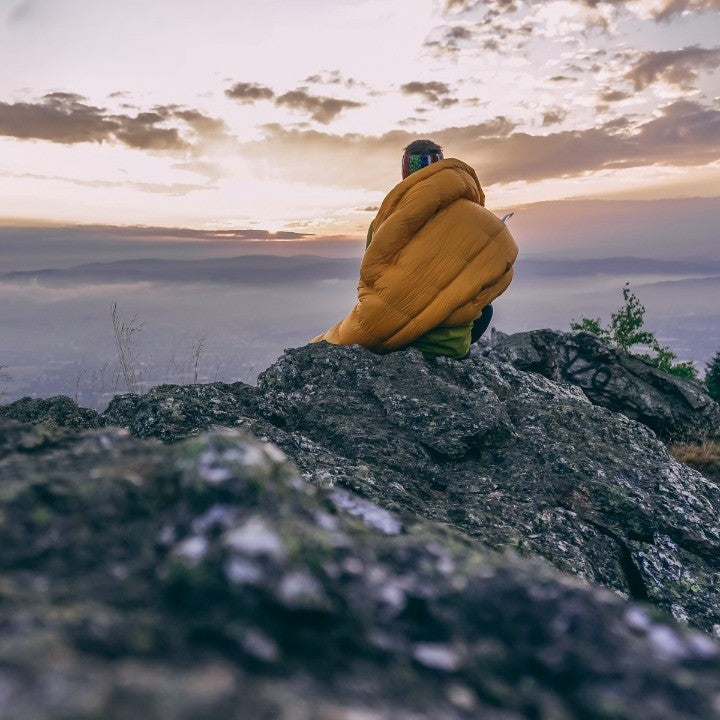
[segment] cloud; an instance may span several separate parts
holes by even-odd
[[[313,120],[325,124],[330,122],[345,109],[361,107],[364,103],[351,100],[315,95],[308,92],[307,87],[301,87],[279,95],[271,88],[254,83],[238,82],[225,91],[225,95],[244,104],[250,104],[260,100],[274,100],[275,106],[284,106],[297,110],[307,112]],[[339,70],[309,76],[305,81],[312,84],[340,84],[343,80]],[[343,82],[349,87],[356,83],[351,78]]]
[[[690,46],[678,50],[654,51],[645,52],[639,55],[632,68],[623,76],[632,83],[635,90],[640,91],[659,81],[663,81],[669,84],[675,85],[684,90],[690,90],[697,79],[699,69],[712,70],[720,68],[720,47],[710,48],[702,48],[698,46]]]
[[[80,95],[56,92],[45,95],[40,103],[0,103],[0,135],[10,136],[21,139],[41,139],[59,143],[98,142],[109,139],[121,127],[118,122],[106,116],[104,109],[84,104]]]
[[[544,128],[552,125],[561,123],[567,116],[568,112],[564,108],[556,107],[543,112],[543,117],[542,124]]]
[[[260,100],[269,100],[275,97],[275,92],[270,88],[256,83],[238,82],[224,91],[226,96],[245,104],[250,104]]]
[[[720,109],[688,101],[676,101],[662,108],[659,116],[635,126],[622,117],[602,126],[537,135],[514,131],[514,124],[506,118],[499,117],[484,123],[462,127],[450,127],[422,134],[444,146],[448,155],[462,158],[475,167],[483,183],[533,182],[551,178],[574,177],[589,172],[611,169],[660,165],[687,167],[703,165],[720,160]],[[402,130],[395,130],[380,136],[365,136],[358,134],[337,135],[315,131],[291,130],[276,124],[265,126],[265,139],[243,145],[243,156],[267,169],[268,147],[284,161],[276,170],[278,177],[330,186],[367,188],[376,191],[385,187],[391,174],[392,158],[401,154],[401,149],[418,136]]]
[[[630,129],[632,124],[628,117],[624,116],[614,118],[604,123],[602,127],[609,132],[613,132],[617,131]]]
[[[135,239],[156,239],[160,238],[166,240],[188,239],[207,240],[298,240],[313,237],[313,234],[287,231],[274,232],[261,229],[235,229],[231,228],[220,230],[201,230],[189,228],[176,228],[145,226],[114,226],[88,225],[82,227],[87,230],[98,229],[113,227],[116,234]]]
[[[158,123],[166,122],[170,114],[166,112],[141,112],[135,117],[124,117],[114,135],[119,141],[132,148],[147,150],[186,150],[190,144],[183,140],[177,128],[170,128],[158,127]]]
[[[598,96],[602,101],[607,102],[618,102],[632,97],[632,93],[620,90],[610,89],[599,91]]]
[[[197,137],[206,140],[223,140],[229,138],[225,122],[221,119],[208,116],[195,109],[182,110],[172,106],[168,110],[172,117],[182,120],[195,133]]]
[[[225,134],[224,121],[204,115],[198,110],[182,109],[175,105],[157,106],[150,111],[139,112],[135,115],[110,113],[107,109],[87,104],[82,96],[70,93],[54,92],[45,95],[39,102],[0,103],[0,135],[27,140],[43,140],[63,144],[116,141],[135,149],[159,151],[184,151],[192,148],[191,140],[218,139]]]
[[[590,171],[653,165],[667,165],[684,166],[703,165],[720,159],[720,111],[690,101],[677,101],[663,108],[660,116],[652,119],[631,130],[628,123],[614,121],[604,126],[578,131],[566,131],[543,136],[533,136],[517,132],[504,139],[490,140],[482,152],[473,153],[485,168],[484,174],[488,182],[536,181],[548,178],[574,176]]]
[[[436,29],[427,39],[424,44],[426,47],[450,53],[456,52],[462,47],[466,46],[471,42],[477,39],[475,34],[472,28],[466,25],[450,25],[452,26],[443,27]]]
[[[467,26],[455,25],[447,28],[445,32],[446,38],[451,41],[468,40],[472,39],[473,35],[471,30]]]
[[[427,122],[427,119],[413,116],[401,120],[397,122],[398,126],[414,126],[418,124]]]
[[[426,38],[424,46],[434,54],[454,56],[461,51],[473,54],[488,52],[511,54],[521,54],[534,32],[533,22],[526,17],[518,17],[517,11],[523,7],[523,3],[510,0],[491,0],[480,2],[465,0],[460,2],[446,3],[446,10],[453,19],[455,14],[462,14],[477,7],[482,9],[483,13],[479,20],[462,24],[456,21],[433,29]]]
[[[370,88],[367,84],[352,77],[344,77],[340,70],[336,70],[324,71],[310,75],[303,80],[303,83],[313,85],[343,85],[348,88],[354,88],[361,87],[370,90]]]
[[[314,237],[314,234],[285,231],[274,232],[262,229],[232,228],[213,230],[177,227],[167,227],[136,225],[121,226],[97,224],[87,224],[67,227],[68,232],[79,236],[84,235],[92,237],[99,236],[106,236],[126,240],[160,240],[164,241],[201,240],[209,241],[242,240],[256,241],[289,240],[303,240]],[[5,238],[6,234],[11,234],[17,229],[0,227],[0,238]]]
[[[471,10],[479,6],[485,8],[487,12],[497,15],[504,12],[509,13],[517,11],[523,3],[522,1],[512,0],[443,0],[442,5],[444,12],[460,14]]]
[[[341,71],[337,70],[327,71],[309,76],[303,81],[311,84],[339,84],[343,82]]]
[[[696,12],[710,10],[720,12],[720,0],[666,0],[660,4],[660,8],[654,11],[655,18],[659,20],[664,20],[677,14],[681,14],[689,12]]]
[[[458,103],[458,100],[449,96],[451,89],[446,83],[437,81],[422,82],[418,81],[414,81],[401,85],[400,90],[407,95],[419,94],[429,102],[440,107],[446,107]]]
[[[264,126],[263,140],[245,143],[241,147],[242,155],[251,163],[256,162],[263,172],[275,173],[286,180],[340,187],[366,188],[375,191],[382,190],[387,182],[387,172],[383,169],[390,166],[389,159],[396,155],[398,168],[403,148],[413,140],[418,139],[418,135],[404,130],[393,130],[381,136],[367,136],[356,133],[339,135],[313,130],[297,130],[275,123]],[[494,138],[502,138],[512,131],[514,124],[502,115],[485,122],[461,128],[450,128],[430,133],[423,131],[423,137],[428,137],[454,152],[468,146],[477,148]],[[267,159],[274,156],[282,159],[282,164],[268,166]],[[348,167],[354,168],[352,173],[347,172]]]
[[[641,18],[659,21],[666,21],[676,16],[695,12],[710,11],[720,12],[720,0],[574,0],[588,7],[595,8],[603,3],[626,9]]]
[[[345,109],[362,107],[364,103],[348,100],[312,95],[302,88],[284,93],[275,99],[276,105],[304,111],[310,114],[312,119],[323,124],[328,124],[341,112]]]
[[[611,27],[610,17],[613,10],[627,11],[640,18],[658,21],[668,21],[679,15],[707,11],[720,12],[720,0],[568,0],[573,4],[592,11],[593,13],[584,17],[586,27],[598,27],[608,31]],[[442,0],[441,9],[447,16],[463,15],[479,8],[484,10],[486,19],[499,18],[524,9],[544,8],[545,3],[533,3],[528,0]],[[563,14],[567,16],[567,9],[562,9]]]

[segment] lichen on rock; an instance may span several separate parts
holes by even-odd
[[[663,718],[670,720],[720,717],[717,702],[720,650],[708,637],[672,624],[657,613],[561,574],[542,561],[494,553],[462,533],[405,512],[393,524],[368,522],[368,502],[305,483],[275,449],[235,430],[216,432],[166,446],[111,429],[80,433],[72,444],[30,454],[11,454],[0,461],[3,514],[0,536],[5,571],[0,590],[4,621],[0,676],[6,717],[15,719],[80,717],[249,718],[371,717],[380,719],[421,717],[466,718]]]
[[[145,395],[119,395],[102,415],[91,415],[67,398],[7,405],[0,423],[0,537],[3,640],[0,644],[0,703],[11,708],[9,718],[266,718],[490,718],[720,719],[720,657],[714,635],[720,632],[720,486],[676,461],[650,427],[577,384],[527,365],[513,349],[540,341],[508,337],[506,345],[475,353],[466,361],[426,360],[414,349],[383,355],[322,342],[288,351],[261,375],[256,389],[242,383],[157,387]],[[678,418],[676,390],[668,390],[668,417]],[[697,402],[702,422],[712,423],[712,406]],[[662,401],[662,387],[655,383],[652,403]]]

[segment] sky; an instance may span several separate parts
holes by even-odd
[[[719,224],[705,208],[720,196],[720,0],[552,0],[548,2],[453,0],[204,0],[0,0],[0,225],[45,227],[57,225],[142,226],[240,234],[241,239],[349,238],[362,236],[384,196],[399,180],[401,149],[414,138],[429,137],[476,168],[491,210],[515,209],[528,239],[527,249],[553,249],[552,229],[559,220],[580,229],[586,218],[596,230],[605,213],[631,217],[649,238],[667,228],[669,207],[676,227],[691,227],[711,255]]]

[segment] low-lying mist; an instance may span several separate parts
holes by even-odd
[[[360,259],[301,255],[287,257],[248,255],[237,258],[126,260],[0,274],[0,367],[0,389],[6,402],[24,396],[68,394],[84,405],[102,409],[114,394],[128,391],[128,378],[120,366],[112,316],[113,303],[119,319],[134,329],[129,341],[135,390],[158,384],[239,380],[250,383],[287,348],[304,344],[341,318],[354,305]],[[700,370],[720,345],[720,263],[676,263],[625,258],[580,261],[532,258],[520,258],[510,290],[495,302],[494,327],[507,333],[543,327],[568,329],[570,321],[584,314],[605,319],[622,303],[621,288],[628,281],[647,308],[646,325],[683,360],[695,360]]]

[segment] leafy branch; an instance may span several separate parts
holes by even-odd
[[[667,347],[660,344],[654,333],[644,328],[646,308],[626,283],[622,291],[624,305],[611,315],[608,327],[603,327],[600,318],[583,317],[578,321],[571,321],[571,329],[589,332],[595,335],[606,344],[615,346],[619,350],[627,352],[672,375],[690,379],[697,378],[698,372],[692,361],[675,362],[677,355]],[[647,352],[632,352],[635,346],[645,347]]]

